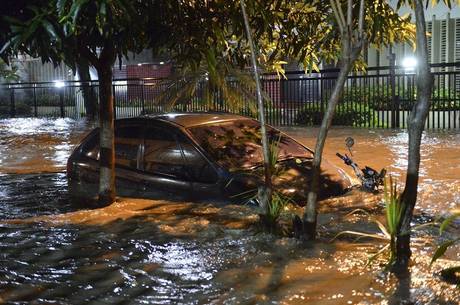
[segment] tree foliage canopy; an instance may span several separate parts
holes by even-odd
[[[242,68],[248,66],[249,48],[245,35],[239,1],[208,0],[170,1],[150,0],[138,1],[116,0],[85,0],[19,1],[6,0],[7,9],[0,23],[3,59],[17,51],[40,57],[45,61],[64,62],[73,67],[73,60],[83,54],[90,58],[97,56],[97,50],[112,45],[118,57],[127,56],[129,51],[135,53],[149,47],[156,54],[166,54],[171,57],[181,66],[195,71],[204,64],[212,71],[217,64],[224,62],[234,67]],[[266,70],[282,72],[285,60],[299,60],[307,70],[318,69],[319,62],[333,62],[338,60],[340,51],[340,37],[337,24],[329,3],[315,0],[274,0],[260,1],[247,1],[247,8],[254,37],[259,47],[259,60]],[[366,0],[365,27],[369,43],[378,47],[392,43],[414,41],[415,28],[408,20],[400,16],[384,0]],[[353,11],[357,11],[359,6],[354,4]]]
[[[175,58],[178,63],[196,68],[205,63],[227,62],[235,66],[244,67],[248,65],[249,48],[245,35],[238,1],[229,1],[212,0],[208,1],[156,1],[153,17],[152,29],[159,32],[166,31],[169,35],[153,35],[161,38],[151,42],[155,52],[165,52]],[[307,70],[317,69],[321,61],[336,62],[340,55],[340,37],[338,28],[330,5],[324,1],[278,0],[267,1],[246,1],[251,26],[256,41],[259,47],[259,61],[267,70],[281,72],[286,60],[298,60]],[[415,29],[408,19],[400,16],[384,0],[366,0],[366,31],[369,43],[377,47],[399,42],[413,42],[415,38]],[[357,14],[358,7],[356,3],[352,10]],[[342,1],[342,5],[347,5]]]

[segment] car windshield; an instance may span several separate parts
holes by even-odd
[[[192,127],[188,129],[192,136],[197,142],[216,162],[230,171],[235,171],[253,168],[262,165],[263,161],[263,156],[260,129],[260,125],[257,121],[251,120],[236,120],[215,124]],[[313,153],[288,136],[282,134],[277,130],[267,126],[267,131],[271,148],[278,146],[278,161],[294,158],[311,158]]]

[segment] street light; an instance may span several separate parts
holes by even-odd
[[[409,56],[411,57],[405,57],[402,61],[402,65],[406,72],[414,72],[415,69],[417,65],[417,61],[415,57]]]
[[[65,86],[65,85],[64,81],[59,80],[55,80],[54,83],[54,87],[59,88],[61,88]]]

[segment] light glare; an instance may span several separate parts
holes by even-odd
[[[54,86],[57,88],[61,88],[65,86],[65,83],[64,82],[60,80],[56,80],[55,82],[54,80]]]
[[[417,64],[417,62],[416,58],[412,57],[407,57],[402,60],[402,66],[407,70],[414,70]]]

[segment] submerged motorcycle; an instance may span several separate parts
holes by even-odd
[[[377,192],[380,186],[384,184],[384,178],[386,174],[386,169],[383,169],[379,172],[367,166],[361,169],[359,168],[358,164],[354,162],[352,158],[346,154],[344,155],[337,153],[335,154],[343,160],[346,165],[350,166],[361,183],[361,188],[366,191],[371,192]],[[353,155],[351,148],[354,144],[353,138],[348,137],[345,141],[351,156]]]

